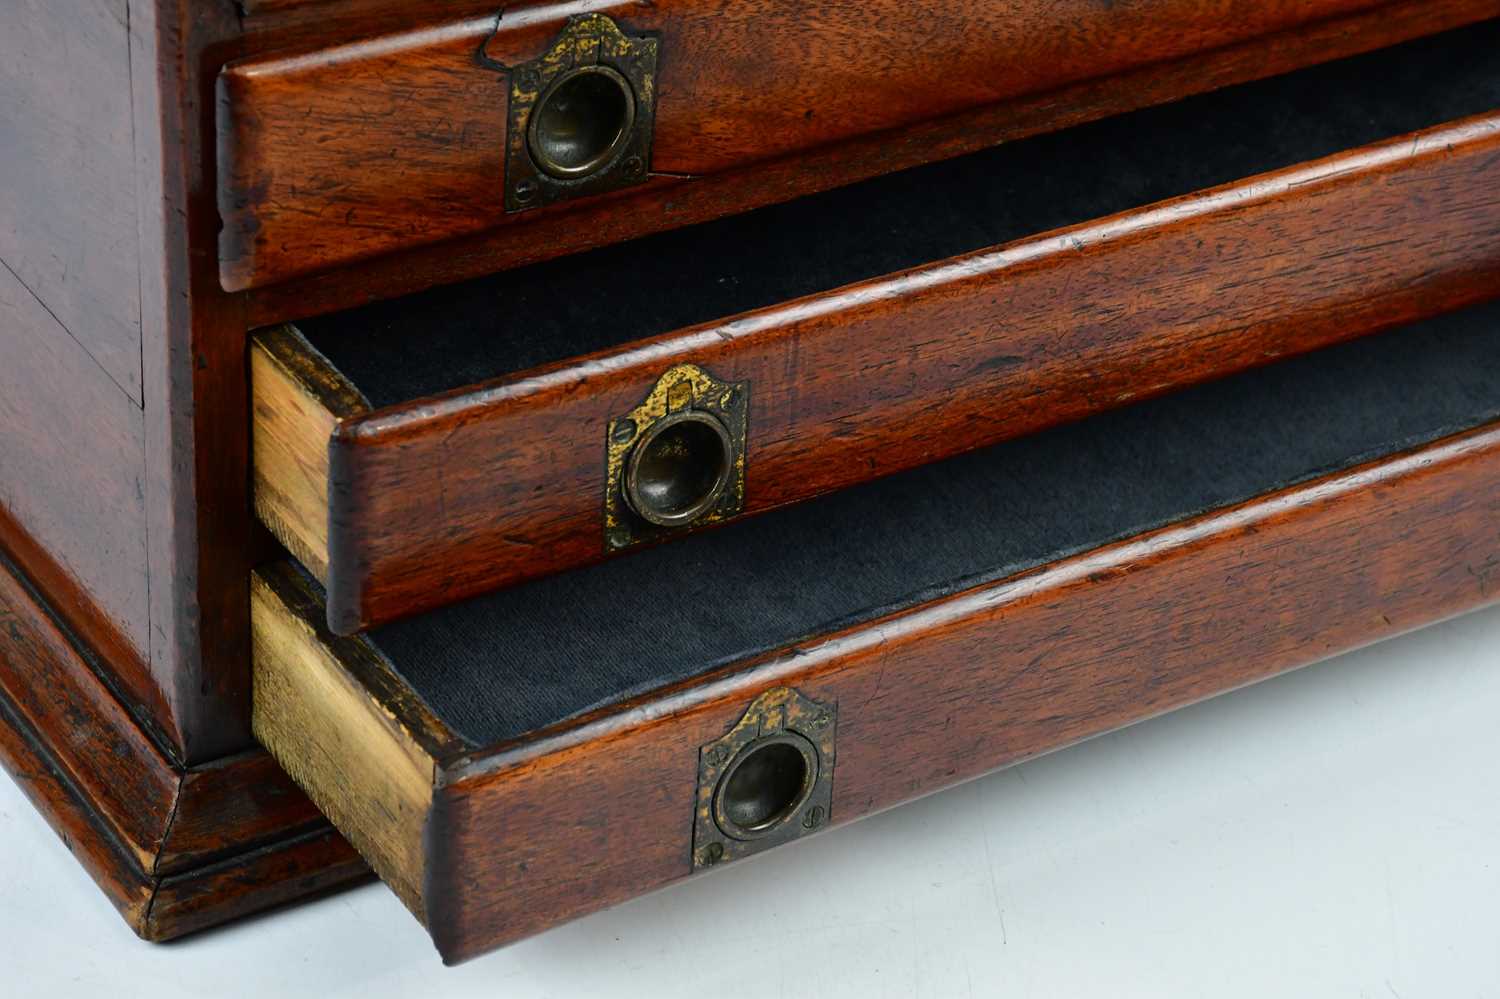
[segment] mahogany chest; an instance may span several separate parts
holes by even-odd
[[[1148,4],[1045,0],[691,0],[483,3],[461,0],[18,0],[0,12],[0,757],[139,935],[158,941],[378,874],[455,961],[1008,764],[1497,599],[1500,566],[1500,0],[1177,0]]]

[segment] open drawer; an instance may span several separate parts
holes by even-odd
[[[1500,44],[1497,22],[1383,52],[907,172],[773,209],[256,335],[252,349],[256,506],[263,520],[328,590],[329,627],[341,634],[802,499],[1475,300],[1500,288]],[[1408,135],[1412,129],[1487,109],[1492,112]]]
[[[1500,597],[1500,305],[1485,305],[1321,351],[894,476],[671,545],[516,587],[346,639],[327,632],[317,584],[289,562],[258,570],[252,583],[255,733],[431,931],[445,959],[459,960],[562,921],[987,771]]]

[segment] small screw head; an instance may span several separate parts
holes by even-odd
[[[541,82],[535,69],[527,68],[520,71],[518,75],[518,83],[521,88],[527,90],[536,90]]]
[[[626,418],[618,421],[615,425],[612,432],[612,440],[617,444],[627,444],[635,437],[637,430],[636,424],[632,419]]]
[[[820,827],[823,823],[825,817],[825,813],[822,806],[814,806],[805,813],[802,824],[806,828],[810,830]]]
[[[633,155],[626,159],[623,165],[624,172],[631,177],[638,177],[644,173],[644,162],[640,156]]]
[[[513,191],[515,199],[519,204],[527,204],[535,200],[539,192],[539,187],[535,180],[529,178],[518,181],[515,185]]]
[[[621,527],[617,527],[610,530],[608,537],[610,544],[616,548],[621,548],[626,546],[630,543],[631,539],[628,531]]]
[[[724,850],[723,844],[718,842],[714,842],[707,845],[702,851],[701,860],[704,865],[709,866],[715,865],[723,858]]]

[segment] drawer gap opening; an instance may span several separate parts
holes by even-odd
[[[1297,164],[1500,107],[1500,20],[1460,29],[1388,49],[1001,146],[738,216],[298,323],[298,329],[377,409],[527,372],[969,253]]]
[[[671,545],[531,582],[374,629],[360,637],[449,728],[477,747],[514,740],[594,710],[725,667],[818,641],[820,636],[1423,444],[1500,419],[1500,301],[1437,317],[889,477]]]

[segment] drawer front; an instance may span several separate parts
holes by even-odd
[[[1494,295],[1500,275],[1500,117],[1486,116],[1152,207],[449,395],[374,412],[291,331],[262,335],[253,350],[257,508],[280,537],[329,588],[330,625],[343,633],[613,555],[611,440],[619,419],[650,397],[664,373],[686,364],[749,393],[740,457],[744,488],[732,517],[765,511],[943,457]]]
[[[1236,0],[1181,0],[1145,5],[1035,0],[1000,5],[974,0],[892,0],[816,4],[787,0],[726,4],[704,0],[663,0],[653,4],[616,3],[511,5],[498,20],[492,15],[428,23],[400,33],[304,52],[259,56],[227,66],[220,78],[219,131],[222,282],[229,291],[255,287],[395,250],[498,227],[526,226],[568,207],[519,209],[515,153],[531,122],[520,68],[545,55],[580,12],[609,17],[627,35],[658,47],[654,70],[634,83],[648,137],[630,177],[617,179],[647,195],[639,209],[622,207],[581,227],[603,241],[690,220],[673,202],[678,188],[752,164],[1133,71],[1339,17],[1359,18],[1380,5],[1372,0],[1278,0],[1247,5]],[[1279,41],[1231,66],[1120,79],[1117,93],[1063,93],[996,119],[956,120],[950,134],[886,142],[859,163],[815,171],[825,185],[954,153],[954,141],[982,144],[1084,118],[1285,69],[1289,43]],[[1403,3],[1294,57],[1304,63],[1396,41],[1495,11],[1493,0]],[[740,184],[735,210],[801,193],[774,184]],[[599,193],[585,183],[574,194]]]
[[[361,639],[337,639],[322,628],[318,599],[295,571],[280,567],[258,574],[253,585],[255,732],[427,926],[447,961],[459,960],[715,867],[728,856],[702,835],[706,780],[726,766],[715,751],[734,740],[747,716],[774,731],[837,732],[826,793],[827,811],[805,810],[808,832],[848,821],[996,768],[1494,600],[1500,547],[1500,427],[1493,425],[1179,523],[791,648],[674,690],[637,698],[509,744],[480,748],[463,743]],[[804,703],[827,714],[790,715]]]

